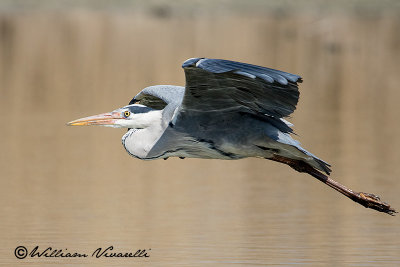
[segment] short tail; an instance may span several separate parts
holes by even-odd
[[[331,171],[331,165],[324,161],[320,159],[311,153],[304,149],[295,141],[291,144],[280,144],[280,148],[274,153],[272,157],[266,157],[269,159],[274,160],[274,158],[282,159],[287,164],[294,168],[294,166],[300,166],[304,169],[305,164],[311,168],[327,174],[330,175]]]
[[[319,170],[325,172],[329,176],[332,171],[330,167],[331,167],[331,165],[324,161],[320,159],[311,153],[299,146],[296,146],[297,148],[298,149],[305,154],[310,157],[310,160],[305,160],[304,162]]]
[[[272,156],[274,157],[268,158],[268,159],[288,165],[292,168],[299,172],[304,172],[314,176],[319,172],[322,175],[319,171],[324,171],[328,176],[332,170],[328,167],[331,166],[327,163],[317,158],[314,161],[318,163],[317,167],[314,166],[308,162],[303,160],[288,158],[283,156],[277,155]]]
[[[313,159],[316,161],[321,168],[321,170],[323,170],[327,175],[331,175],[330,174],[332,171],[330,167],[331,167],[331,165],[324,161],[317,158]]]

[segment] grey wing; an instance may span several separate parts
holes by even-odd
[[[160,110],[165,108],[167,105],[171,106],[175,108],[181,104],[184,94],[185,88],[180,86],[162,85],[157,85],[155,86],[151,86],[144,89],[135,96],[128,104],[134,104],[138,102],[141,104],[151,108]]]
[[[194,58],[185,61],[182,66],[184,68],[186,79],[186,89],[182,104],[181,110],[187,112],[191,112],[199,111],[203,112],[224,111],[241,111],[259,115],[263,114],[279,118],[285,117],[291,114],[295,109],[299,98],[298,83],[302,81],[300,76],[264,67],[243,63],[226,60],[216,59]]]

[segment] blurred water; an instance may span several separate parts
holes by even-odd
[[[124,105],[143,87],[154,84],[184,84],[184,75],[179,66],[186,58],[200,56],[233,59],[280,69],[302,75],[304,79],[298,109],[291,120],[303,146],[333,165],[333,177],[353,189],[377,194],[400,210],[398,177],[400,153],[398,114],[400,54],[399,16],[388,11],[364,15],[357,13],[268,13],[256,16],[228,14],[222,15],[164,16],[125,12],[91,12],[87,10],[28,12],[3,12],[0,16],[0,109],[2,116],[0,146],[0,212],[1,263],[7,266],[27,265],[37,266],[61,264],[105,266],[138,265],[171,266],[259,265],[350,266],[398,266],[400,262],[400,223],[398,218],[365,209],[304,174],[297,173],[288,167],[265,160],[253,159],[230,161],[179,159],[145,162],[130,158],[119,141],[125,131],[116,129],[66,127],[65,122],[81,117],[109,111]],[[150,258],[128,259],[62,259],[30,258],[19,260],[12,254],[19,244],[31,249],[37,245],[86,253],[113,245],[117,251],[149,250]]]

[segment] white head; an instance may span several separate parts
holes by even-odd
[[[133,104],[115,110],[111,112],[87,117],[75,120],[68,123],[66,125],[75,126],[84,126],[95,125],[118,128],[128,128],[141,129],[149,127],[156,123],[161,122],[162,111],[153,109],[139,104]]]

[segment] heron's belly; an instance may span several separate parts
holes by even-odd
[[[172,157],[191,158],[218,159],[226,159],[228,160],[244,158],[245,156],[238,153],[233,149],[226,150],[227,147],[224,148],[215,144],[212,141],[200,139],[201,140],[192,140],[180,143],[179,145],[174,145],[169,148],[162,151],[150,151],[146,156],[142,158],[147,160]]]

